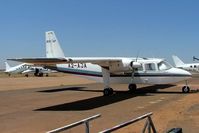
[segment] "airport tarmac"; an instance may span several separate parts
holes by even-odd
[[[188,94],[181,93],[181,87],[185,84],[181,82],[175,85],[169,85],[147,86],[139,85],[139,90],[134,94],[128,92],[127,85],[115,84],[112,86],[115,90],[114,95],[105,98],[102,93],[103,85],[98,83],[69,75],[65,76],[57,77],[32,77],[28,78],[24,77],[10,78],[0,78],[0,122],[1,120],[0,128],[2,133],[42,133],[77,121],[96,114],[101,114],[101,117],[89,123],[91,132],[98,132],[146,113],[153,112],[152,119],[158,132],[164,132],[174,127],[183,127],[183,132],[198,133],[199,129],[199,103],[197,90],[199,87],[199,78],[197,77],[190,80],[190,85],[192,88],[192,92]],[[117,132],[128,133],[134,133],[141,132],[145,122],[144,120],[139,122],[117,131]],[[85,132],[84,126],[81,126],[67,131],[71,133],[82,132]]]

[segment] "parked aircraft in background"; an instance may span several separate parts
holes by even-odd
[[[153,58],[137,58],[115,57],[65,57],[65,56],[53,31],[47,31],[46,34],[46,58],[29,58],[7,59],[10,60],[29,63],[38,65],[42,65],[50,69],[55,70],[60,72],[69,73],[82,76],[96,81],[104,83],[104,95],[107,96],[114,94],[110,84],[113,83],[120,83],[129,84],[129,90],[133,92],[137,89],[136,84],[167,84],[185,80],[189,79],[192,75],[190,73],[184,70],[172,67],[168,62],[163,59]],[[181,90],[186,93],[190,91],[189,85],[185,85]]]
[[[30,68],[30,65],[29,65],[25,63],[12,67],[6,62],[5,63],[6,68],[4,72],[9,74],[9,76],[12,74],[17,74],[21,73],[26,70]]]
[[[190,71],[195,72],[199,72],[199,63],[189,63],[187,64],[183,62],[180,58],[175,55],[172,56],[175,66],[175,67],[184,69]],[[198,59],[196,58],[194,57],[194,59]]]
[[[35,67],[37,66],[33,66],[31,67],[30,68],[30,69],[23,71],[22,74],[26,74],[24,75],[28,76],[28,74],[34,74],[34,76],[43,77],[45,75],[47,78],[49,75],[49,73],[56,72],[49,69],[46,69],[42,67],[37,67],[39,66]]]
[[[24,75],[28,77],[30,73],[31,74],[34,74],[34,76],[38,76],[40,77],[44,75],[44,73],[47,77],[48,75],[51,71],[51,70],[43,68],[44,67],[38,67],[37,65],[37,67],[31,64],[27,64],[27,63],[20,64],[16,66],[12,67],[6,62],[5,61],[6,70],[4,72],[8,74],[10,76],[12,74],[26,74]]]
[[[199,60],[199,58],[196,58],[194,55],[193,57],[193,61],[197,60],[198,62]]]

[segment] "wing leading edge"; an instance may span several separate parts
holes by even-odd
[[[68,60],[64,58],[19,58],[15,59],[6,59],[8,60],[20,62],[29,63],[37,65],[44,65],[47,64],[45,65],[50,64],[62,64],[68,62]]]
[[[117,63],[122,62],[122,59],[114,58],[19,58],[15,59],[6,59],[8,60],[21,62],[34,64],[35,65],[51,65],[60,64],[77,63],[90,63],[99,65],[103,67],[105,66],[109,66],[111,62],[112,63]]]

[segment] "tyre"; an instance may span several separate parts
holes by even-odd
[[[109,96],[113,94],[113,89],[111,88],[105,88],[103,92],[104,94],[104,96]]]
[[[185,93],[189,93],[190,92],[190,88],[187,86],[183,86],[182,88],[182,92]]]
[[[134,92],[138,89],[137,88],[136,84],[129,84],[128,89],[129,87],[129,91]]]

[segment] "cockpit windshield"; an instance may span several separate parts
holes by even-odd
[[[161,70],[167,70],[171,68],[173,67],[169,64],[169,63],[165,61],[160,61],[162,62],[158,63],[158,69]]]

